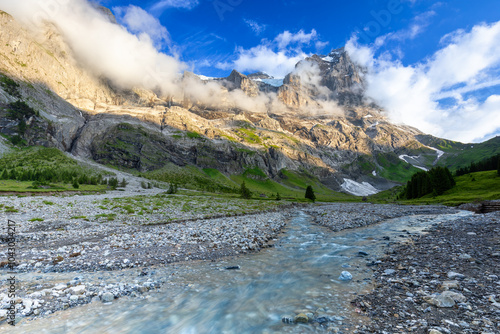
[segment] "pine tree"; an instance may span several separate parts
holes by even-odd
[[[241,185],[240,190],[241,198],[243,198],[248,199],[252,197],[252,193],[246,186],[245,182],[243,181]]]
[[[280,201],[281,199],[281,197],[279,193],[277,193],[276,197],[276,201]]]
[[[316,198],[315,193],[314,195],[314,191],[312,187],[312,186],[309,185],[306,190],[305,197],[307,199],[309,199],[314,202]]]
[[[79,184],[77,179],[75,177],[75,179],[72,185],[73,188],[77,189],[79,188]]]
[[[120,183],[120,187],[125,188],[127,185],[128,184],[126,180],[125,179],[124,177]]]

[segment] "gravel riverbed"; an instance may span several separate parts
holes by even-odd
[[[353,303],[359,313],[367,316],[367,325],[358,327],[357,333],[427,333],[431,334],[468,333],[478,333],[487,334],[500,333],[500,212],[485,214],[478,214],[430,227],[427,234],[411,237],[409,242],[388,247],[386,256],[380,259],[381,263],[374,269],[374,280],[375,288],[373,292],[355,299]]]
[[[199,212],[196,206],[204,203],[189,197],[190,205],[185,210],[186,198],[169,197],[168,202],[158,189],[145,194],[147,198],[159,195],[168,210],[145,210],[142,215],[137,215],[137,206],[155,206],[141,198],[140,205],[127,199],[138,194],[116,192],[98,195],[59,197],[6,197],[1,199],[5,208],[15,208],[18,212],[4,212],[0,214],[0,219],[11,219],[17,222],[16,237],[17,284],[15,304],[17,320],[34,319],[68,308],[93,302],[109,303],[119,297],[147,298],[147,293],[168,283],[168,275],[172,275],[171,265],[182,266],[182,261],[203,260],[215,261],[223,257],[257,251],[262,248],[271,246],[296,208],[271,206],[263,208],[257,213],[245,215],[239,201],[223,200],[208,200],[209,204],[224,212],[237,213],[244,215],[206,219],[207,210]],[[311,206],[301,209],[312,215],[317,223],[329,227],[335,231],[369,225],[387,219],[407,215],[448,213],[457,211],[445,207],[381,205],[363,204],[334,204]],[[6,292],[9,286],[7,275],[2,275],[0,294],[0,319],[4,327],[10,301]],[[111,203],[119,208],[111,208],[108,202],[121,199],[135,208],[134,214],[123,211],[124,203]],[[5,274],[7,254],[6,243],[0,246],[0,258]],[[169,216],[178,219],[159,225],[151,225],[151,221],[164,219],[167,211]],[[110,212],[116,212],[112,220],[103,219],[103,214],[109,216]]]

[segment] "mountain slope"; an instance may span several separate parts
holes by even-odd
[[[283,170],[309,174],[331,189],[365,195],[353,189],[387,189],[411,176],[415,165],[428,169],[439,160],[443,161],[448,153],[442,157],[417,129],[392,124],[378,107],[364,102],[362,68],[353,63],[344,49],[335,50],[327,56],[315,55],[300,62],[294,71],[283,80],[283,85],[262,73],[246,76],[234,70],[227,78],[205,78],[186,72],[179,79],[179,87],[196,86],[201,92],[196,96],[186,90],[183,96],[167,96],[137,87],[128,89],[118,88],[105,78],[97,76],[81,66],[55,26],[47,25],[42,33],[33,33],[19,25],[12,17],[4,13],[0,17],[0,70],[3,74],[0,89],[0,132],[12,140],[30,145],[54,146],[80,157],[92,159],[97,162],[144,172],[159,170],[170,165],[217,170],[227,176],[242,176],[250,169],[258,168],[271,180],[286,184]],[[37,113],[12,117],[12,103],[21,100]]]

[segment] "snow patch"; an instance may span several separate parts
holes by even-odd
[[[376,122],[374,123],[367,128],[373,128],[380,124],[379,122]]]
[[[444,152],[438,149],[432,147],[426,146],[424,144],[424,148],[425,147],[432,150],[436,151],[437,155],[437,157],[433,163],[434,164],[436,164],[441,157],[443,156]]]
[[[263,79],[257,78],[259,79],[252,79],[253,81],[262,82],[264,83],[275,87],[279,87],[283,85],[283,80],[285,79],[273,79],[275,78],[267,79]]]
[[[407,162],[406,158],[411,159],[417,159],[420,157],[416,156],[402,155],[401,156],[400,154],[399,159],[403,160],[403,161],[408,163],[408,160]]]
[[[369,114],[363,117],[364,118],[369,118],[373,117],[373,116]]]
[[[213,77],[209,77],[202,75],[197,75],[202,81],[207,81],[214,80],[217,79]]]
[[[444,152],[438,149],[432,147],[426,146],[424,146],[432,150],[436,151],[437,155],[437,159],[436,162],[444,153]]]
[[[417,159],[420,157],[418,156],[400,155],[399,158],[400,159],[405,162],[412,165],[413,167],[426,171],[428,171],[428,169],[424,167],[414,164],[407,160],[415,160],[415,163],[417,163]]]
[[[373,172],[372,170],[372,175],[375,176],[377,176],[377,172],[374,170]]]
[[[341,186],[345,191],[356,196],[366,196],[375,194],[379,192],[379,190],[372,186],[370,183],[366,182],[359,183],[355,181],[348,179],[344,179],[344,181],[342,185]]]
[[[325,57],[324,57],[321,59],[328,62],[332,62],[334,60],[333,57],[329,56]]]

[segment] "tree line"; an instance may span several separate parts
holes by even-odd
[[[496,170],[500,176],[500,153],[491,157],[482,160],[478,162],[473,162],[468,166],[457,169],[455,175],[459,176],[476,172],[485,171]]]
[[[445,191],[454,187],[456,183],[449,169],[445,167],[435,167],[425,173],[425,171],[419,172],[413,175],[410,181],[409,180],[401,193],[400,192],[399,199],[414,199],[422,197],[428,194],[432,194],[434,196],[442,195]]]

